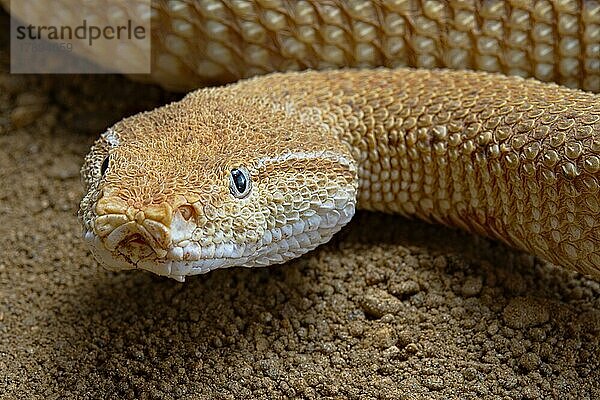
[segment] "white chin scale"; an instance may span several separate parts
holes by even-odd
[[[206,273],[214,269],[240,265],[240,261],[245,261],[247,258],[214,258],[190,260],[156,258],[155,253],[145,254],[138,252],[134,245],[130,245],[123,251],[109,251],[97,235],[90,231],[86,231],[84,235],[85,240],[93,255],[96,259],[103,267],[112,271],[117,271],[133,269],[142,269],[183,282],[185,280],[185,276]],[[181,249],[180,247],[176,247],[169,252],[169,256],[175,249]]]

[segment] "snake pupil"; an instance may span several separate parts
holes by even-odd
[[[240,198],[244,197],[248,194],[249,190],[249,177],[248,173],[244,170],[240,169],[232,169],[231,172],[231,191],[234,196]]]
[[[101,166],[101,175],[104,175],[109,166],[109,157],[107,156],[104,160]]]
[[[236,186],[236,189],[241,193],[243,193],[246,189],[246,183],[247,185],[246,179],[242,172],[236,169],[232,171],[232,175]]]

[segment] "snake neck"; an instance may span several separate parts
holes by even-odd
[[[527,80],[480,73],[405,70],[314,73],[292,76],[271,91],[271,96],[289,109],[297,109],[302,118],[326,126],[332,137],[344,143],[358,166],[358,208],[396,213],[462,228],[472,232],[495,238],[559,264],[567,265],[588,273],[598,273],[600,266],[597,226],[600,159],[600,102],[597,95]]]

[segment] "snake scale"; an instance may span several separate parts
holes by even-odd
[[[396,213],[460,228],[502,241],[551,262],[600,277],[600,1],[432,1],[400,0],[360,1],[208,1],[153,1],[153,73],[144,78],[172,89],[184,90],[278,71],[318,69],[325,71],[275,73],[216,88],[198,89],[178,102],[122,120],[102,134],[87,157],[81,172],[87,189],[79,214],[90,249],[102,264],[114,270],[140,268],[183,281],[185,276],[231,266],[261,266],[285,262],[326,242],[352,218],[356,208]]]

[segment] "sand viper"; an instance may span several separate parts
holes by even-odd
[[[599,277],[600,273],[600,91],[600,3],[596,1],[418,1],[414,0],[348,1],[154,1],[153,6],[153,73],[145,78],[170,88],[189,89],[275,71],[358,67],[352,70],[291,72],[248,79],[228,86],[196,90],[178,102],[124,119],[106,131],[92,148],[81,171],[87,188],[79,215],[93,253],[102,264],[113,269],[140,268],[181,280],[190,275],[230,266],[260,266],[285,262],[326,242],[352,218],[356,207],[405,215],[457,227],[503,241],[552,262]],[[430,69],[443,66],[464,71]],[[466,72],[466,68],[489,72]]]

